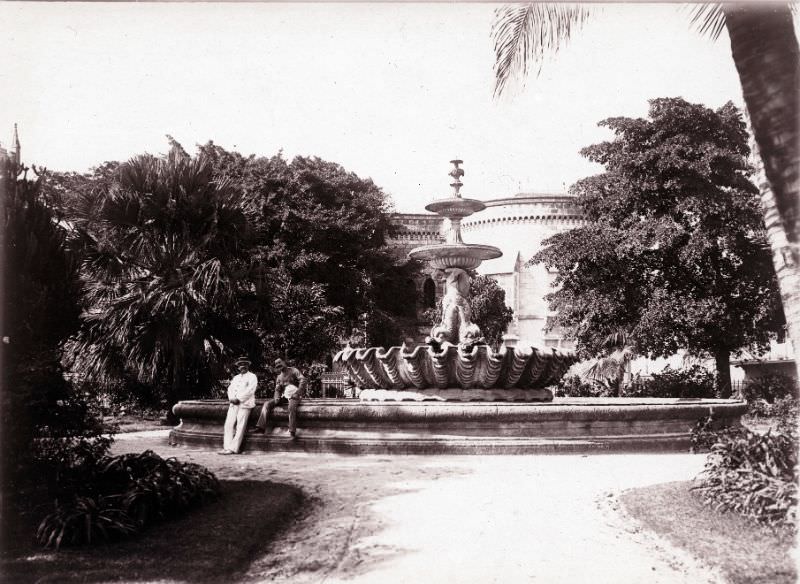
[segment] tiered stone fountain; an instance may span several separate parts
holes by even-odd
[[[362,390],[360,399],[305,399],[300,406],[298,440],[287,440],[285,410],[276,409],[278,426],[266,434],[248,437],[245,447],[251,450],[299,450],[350,453],[522,453],[602,450],[645,450],[686,449],[694,423],[713,412],[719,426],[737,423],[747,405],[735,400],[601,398],[554,398],[548,386],[557,383],[576,358],[571,352],[531,347],[501,348],[496,352],[483,342],[479,328],[472,322],[469,293],[470,273],[483,261],[501,256],[498,247],[462,242],[460,220],[485,208],[481,201],[461,197],[462,160],[452,160],[453,196],[432,202],[425,208],[449,219],[450,229],[445,243],[417,247],[408,255],[428,262],[445,280],[446,292],[442,300],[442,321],[432,328],[429,343],[415,348],[396,347],[345,348],[334,357],[334,367],[354,378]],[[170,443],[220,446],[227,403],[221,400],[179,402],[173,409],[182,422],[170,433]],[[255,423],[261,403],[250,416]]]
[[[445,401],[551,401],[554,395],[546,386],[557,382],[576,359],[572,352],[530,347],[501,348],[496,353],[482,340],[480,328],[471,320],[470,289],[470,270],[477,268],[483,261],[500,257],[503,253],[495,246],[464,243],[461,234],[461,220],[486,208],[480,200],[462,198],[461,193],[463,172],[461,160],[452,160],[452,196],[429,203],[425,209],[448,218],[450,226],[445,243],[421,246],[408,252],[411,258],[427,262],[445,282],[445,293],[442,299],[442,321],[430,331],[431,344],[409,349],[404,347],[354,349],[348,348],[334,356],[334,367],[347,372],[363,389],[360,399],[383,401],[439,400]]]

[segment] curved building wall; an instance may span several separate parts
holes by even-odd
[[[565,342],[557,330],[545,332],[548,319],[552,314],[544,297],[552,290],[551,286],[556,274],[547,270],[543,265],[525,266],[530,258],[541,249],[543,240],[555,234],[580,226],[583,221],[580,209],[571,195],[555,193],[521,193],[513,197],[486,201],[486,210],[462,220],[462,232],[465,242],[495,245],[502,250],[504,256],[483,263],[478,269],[479,273],[492,276],[505,289],[507,302],[514,310],[515,318],[508,331],[510,336],[518,338],[520,343],[554,347],[571,347],[571,343]]]

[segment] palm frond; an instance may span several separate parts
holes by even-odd
[[[543,62],[548,53],[556,53],[561,45],[568,40],[575,29],[583,25],[590,12],[587,7],[579,5],[542,3],[531,3],[522,5],[510,5],[496,9],[491,35],[494,41],[495,57],[495,97],[499,97],[514,77],[522,78],[523,84],[531,66],[535,67],[536,76],[540,73]]]
[[[700,34],[707,35],[713,40],[717,40],[725,26],[725,16],[721,4],[711,3],[703,3],[705,4],[689,5],[688,7],[691,11],[691,23],[692,27],[696,28]]]

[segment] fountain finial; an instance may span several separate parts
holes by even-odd
[[[454,191],[454,196],[457,198],[461,198],[460,189],[464,184],[459,179],[465,175],[465,171],[458,166],[464,162],[458,159],[454,159],[449,162],[455,166],[448,174],[454,179],[454,182],[450,184]]]

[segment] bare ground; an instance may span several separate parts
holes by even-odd
[[[294,522],[252,564],[240,581],[303,584],[425,582],[464,583],[521,582],[698,584],[723,582],[719,573],[642,528],[619,510],[617,496],[623,489],[692,478],[702,469],[704,457],[691,454],[487,456],[342,456],[326,454],[263,453],[224,457],[210,451],[169,447],[164,431],[119,436],[114,453],[152,449],[161,454],[205,465],[225,480],[265,480],[297,486],[306,494],[306,504]]]

